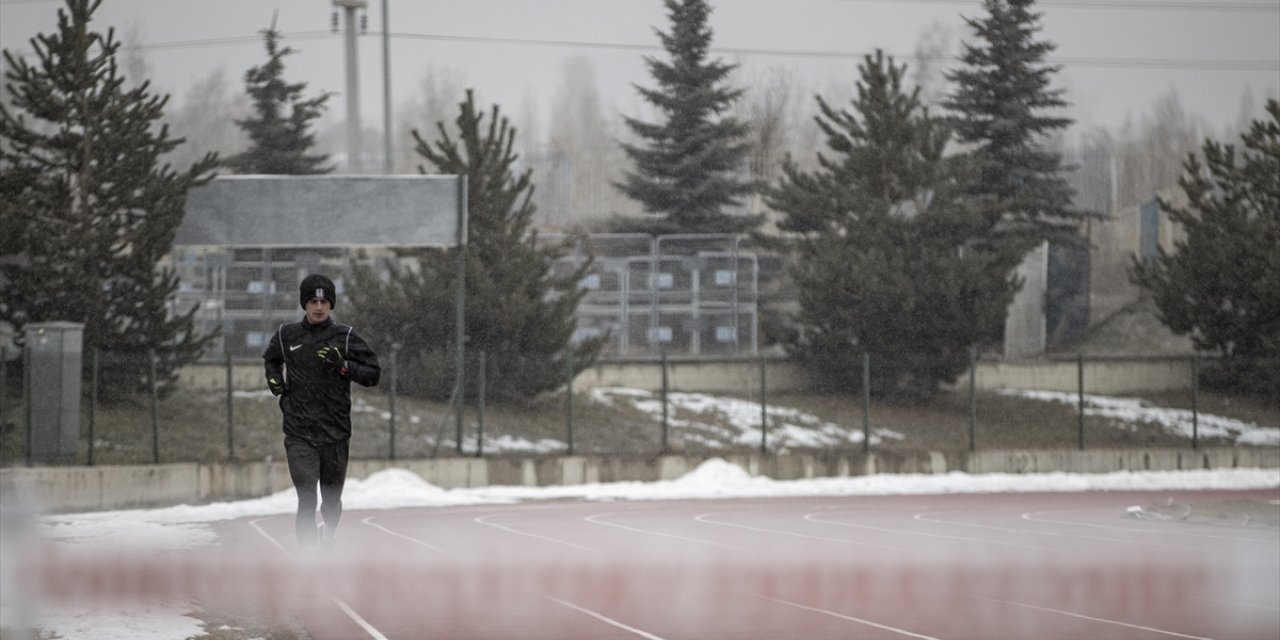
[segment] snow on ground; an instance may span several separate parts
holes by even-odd
[[[200,613],[201,607],[194,602],[180,599],[171,601],[128,605],[104,605],[100,603],[87,603],[77,608],[40,606],[33,614],[41,631],[39,638],[56,638],[60,640],[176,640],[204,636],[206,632],[203,621],[188,614]]]
[[[348,479],[343,497],[344,509],[351,511],[512,503],[531,500],[574,499],[597,501],[829,496],[1149,490],[1237,489],[1280,487],[1280,469],[1238,469],[1101,473],[1097,474],[1061,473],[1029,474],[889,474],[782,481],[753,475],[734,464],[719,458],[708,460],[680,478],[665,481],[601,483],[542,487],[502,486],[444,490],[404,469],[378,471],[365,479]],[[297,504],[292,487],[259,499],[201,505],[43,516],[40,520],[41,533],[48,538],[69,543],[109,547],[142,547],[159,551],[206,546],[216,541],[208,523],[240,518],[292,514]]]
[[[754,445],[760,441],[761,404],[753,401],[695,393],[667,393],[668,409],[668,424],[686,439],[711,448],[725,448],[727,442],[733,445]],[[864,435],[861,429],[849,429],[794,408],[770,405],[766,409],[770,426],[769,442],[778,452],[785,452],[792,448],[820,448],[863,442]],[[592,388],[591,396],[594,401],[611,407],[624,402],[661,422],[663,410],[660,396],[648,391],[619,387]],[[672,418],[676,410],[715,418],[716,422],[732,425],[729,429],[707,422]],[[877,444],[886,438],[902,440],[905,436],[891,429],[877,428],[872,430],[871,444]],[[709,433],[719,438],[706,437],[700,433]]]
[[[754,475],[723,459],[711,459],[674,481],[605,483],[553,487],[492,487],[444,490],[403,469],[386,469],[363,479],[348,479],[343,503],[348,511],[400,508],[512,503],[527,500],[574,498],[594,501],[703,499],[783,496],[824,496],[1149,490],[1280,488],[1280,469],[1245,469],[1093,474],[993,474],[883,475],[780,481]],[[230,519],[292,514],[296,504],[292,488],[258,499],[204,505],[46,516],[38,520],[43,536],[67,543],[112,549],[139,548],[167,550],[202,547],[217,542],[208,523]],[[81,608],[35,611],[36,622],[44,632],[69,640],[78,638],[148,640],[184,638],[203,633],[200,621],[188,615],[200,610],[194,602],[176,601],[129,608],[101,608],[91,604]],[[15,625],[10,607],[0,606],[0,625]],[[13,577],[0,569],[0,584],[12,584]]]
[[[1130,423],[1140,422],[1157,424],[1170,433],[1190,439],[1196,429],[1200,438],[1222,438],[1233,441],[1237,444],[1280,446],[1280,427],[1264,426],[1229,418],[1202,413],[1195,415],[1188,410],[1157,407],[1142,399],[1083,394],[1084,412],[1086,416],[1098,416],[1110,419],[1121,428]],[[1044,391],[1003,390],[1001,394],[1076,405],[1080,400],[1079,394]]]

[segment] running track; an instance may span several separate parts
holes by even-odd
[[[346,512],[336,553],[320,556],[295,549],[291,514],[218,523],[219,545],[189,552],[81,557],[61,545],[38,552],[19,578],[33,593],[52,598],[83,595],[144,599],[188,595],[211,605],[228,596],[284,610],[302,623],[315,640],[500,639],[904,639],[1142,639],[1201,638],[1254,640],[1280,638],[1280,530],[1126,517],[1126,508],[1171,500],[1181,503],[1280,500],[1280,489],[1221,492],[1181,491],[739,499],[706,501],[564,502]]]
[[[1159,492],[794,498],[656,502],[567,502],[345,513],[337,554],[308,560],[308,596],[288,599],[290,609],[317,640],[360,638],[645,638],[652,639],[761,638],[1280,638],[1280,530],[1126,518],[1126,507],[1162,501],[1279,500],[1280,490],[1223,492]],[[290,515],[228,522],[219,535],[269,562],[296,557]]]

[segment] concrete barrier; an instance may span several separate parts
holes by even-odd
[[[955,471],[974,473],[1042,473],[1057,472],[1100,473],[1124,471],[1253,468],[1280,468],[1280,449],[1259,447],[1200,449],[1135,449],[947,451],[797,454],[776,456],[732,455],[720,456],[753,474],[783,480],[880,474],[937,474]],[[44,511],[68,512],[191,504],[261,497],[292,487],[285,461],[205,464],[189,463],[142,466],[0,468],[0,505],[34,504]],[[352,460],[348,477],[362,479],[387,468],[403,468],[444,489],[497,485],[548,486],[608,482],[673,480],[691,471],[711,456],[674,455],[642,458],[581,456],[526,458],[444,458],[420,460]]]

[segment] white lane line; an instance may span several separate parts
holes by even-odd
[[[248,524],[286,555],[292,556],[292,553],[278,541],[264,531],[257,523],[267,518],[261,518],[250,521]]]
[[[387,638],[342,600],[329,592],[328,597],[354,622],[375,640],[388,640]],[[257,523],[265,518],[250,520],[249,525],[284,553],[292,558],[293,554],[277,540],[265,532]]]
[[[546,594],[540,594],[546,598],[564,606],[588,615],[596,619],[644,638],[651,640],[665,640],[659,636],[635,628],[591,610]]]
[[[452,554],[426,542],[394,531],[381,525],[372,522],[375,516],[370,516],[363,519],[362,523],[382,531],[393,536],[403,539],[415,544],[436,552],[450,557]]]
[[[346,603],[335,595],[329,594],[329,598],[338,605],[340,609],[368,634],[376,640],[389,640],[356,612]]]
[[[923,512],[912,517],[925,523],[929,522],[1016,533],[1034,536],[1046,536],[1098,541],[1144,546],[1165,547],[1183,550],[1195,548],[1186,546],[1117,538],[1064,533],[1056,531],[1043,531],[1021,528],[1013,528],[943,520],[925,517]],[[1070,553],[1081,552],[1076,550],[1055,549]]]
[[[1021,534],[1039,536],[1055,536],[1055,538],[1072,538],[1078,540],[1095,540],[1104,543],[1134,544],[1140,547],[1166,547],[1172,549],[1197,549],[1178,544],[1152,543],[1152,541],[1140,540],[1127,540],[1123,538],[1105,538],[1099,535],[1065,534],[1060,531],[1039,531],[1032,529],[1013,529],[1005,526],[979,525],[972,522],[958,522],[925,517],[923,511],[912,517],[921,522],[937,522],[937,524],[946,525],[973,526],[977,529],[988,529],[994,531],[1008,531],[1012,534]],[[1072,553],[1089,553],[1088,550],[1070,549],[1053,549],[1057,552]]]
[[[923,635],[897,628],[881,624],[868,620],[842,614],[828,610],[809,606],[793,602],[765,596],[758,596],[763,599],[801,609],[819,613],[881,629],[910,637],[917,638],[924,640],[939,640],[932,636]]]
[[[1001,603],[1019,607],[1048,612],[1056,613],[1082,619],[1109,624],[1166,635],[1194,640],[1215,640],[1212,638],[1183,634],[1171,631],[1113,620],[1089,616],[1073,612],[1011,601],[975,596],[974,597],[992,602]]]
[[[873,526],[818,518],[816,514],[807,514],[802,518],[807,521],[824,524],[828,524],[845,527],[865,529],[896,534],[903,534],[927,537],[997,545],[1039,550],[1058,551],[1053,548],[987,539],[897,529],[885,528]]]
[[[1280,540],[1274,540],[1248,537],[1226,536],[1187,532],[1167,531],[1151,528],[1143,528],[1123,527],[1115,525],[1110,525],[1059,520],[1048,518],[1035,517],[1041,514],[1054,513],[1047,511],[1023,513],[1021,518],[1028,521],[1097,528],[1109,530],[1164,535],[1172,535],[1190,537],[1227,540],[1245,542],[1255,542],[1276,545],[1280,545]]]
[[[702,523],[736,528],[758,532],[839,543],[863,546],[907,553],[918,553],[918,550],[881,545],[854,540],[804,534],[790,531],[769,529],[708,519],[717,512],[710,512],[695,516],[695,520]]]
[[[474,519],[475,522],[481,524],[519,535],[529,537],[546,541],[598,554],[597,550],[563,540],[522,531],[492,522],[487,519],[501,514],[495,514],[490,516],[482,516]]]
[[[611,512],[584,517],[585,521],[600,525],[607,526],[643,534],[680,540],[740,551],[750,551],[749,549],[742,547],[724,544],[706,540],[638,528],[611,522],[598,519],[616,514]]]
[[[1280,607],[1275,606],[1241,602],[1212,599],[1207,599],[1208,602],[1248,608],[1257,609],[1275,612],[1280,612]]]

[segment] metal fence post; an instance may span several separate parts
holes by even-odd
[[[761,436],[760,451],[763,456],[767,453],[767,367],[765,354],[760,354],[760,373],[761,395]]]
[[[486,398],[487,392],[487,358],[486,351],[482,350],[479,353],[479,359],[477,375],[478,377],[478,399],[477,450],[476,457],[483,457]]]
[[[388,394],[389,410],[389,460],[396,460],[396,431],[397,369],[398,348],[393,345],[390,353]]]
[[[227,434],[228,460],[234,461],[235,457],[234,442],[234,433],[233,366],[232,358],[230,353],[224,351],[225,362],[226,366],[226,400]]]
[[[1082,351],[1077,357],[1078,389],[1078,410],[1077,421],[1078,449],[1083,451],[1084,447],[1084,359]]]
[[[0,342],[0,427],[4,426],[8,408],[7,397],[8,393],[7,360],[7,345]]]
[[[467,197],[468,177],[465,173],[457,177],[458,182],[457,197],[456,257],[455,326],[455,376],[456,403],[455,410],[456,451],[460,456],[463,452],[464,411],[465,403],[465,361],[467,318],[465,311],[467,246],[465,231],[465,217],[469,207]]]
[[[969,392],[969,451],[976,451],[976,375],[977,347],[975,345],[970,347],[970,369]]]
[[[88,427],[87,466],[94,466],[96,419],[100,365],[100,349],[95,347],[92,352],[90,395],[90,405]]]
[[[660,362],[661,366],[661,453],[668,453],[668,432],[669,428],[668,417],[668,381],[667,360],[665,348],[661,352]]]
[[[568,455],[574,455],[573,402],[574,364],[572,347],[566,348],[566,383],[565,406],[566,433],[567,441],[567,451]]]
[[[870,443],[870,417],[869,419],[871,401],[870,396],[870,357],[869,352],[863,352],[862,374],[863,384],[863,453],[869,453]]]
[[[153,464],[159,464],[159,438],[158,415],[158,395],[157,386],[156,359],[155,349],[153,348],[148,350],[148,383],[150,394],[151,419],[153,440]]]
[[[33,431],[31,368],[32,357],[30,344],[24,344],[23,353],[23,392],[24,414],[24,453],[26,466],[31,467],[33,459],[32,453]]]
[[[1193,427],[1192,440],[1193,449],[1198,449],[1198,388],[1199,366],[1199,353],[1192,355],[1191,364],[1191,391]]]

